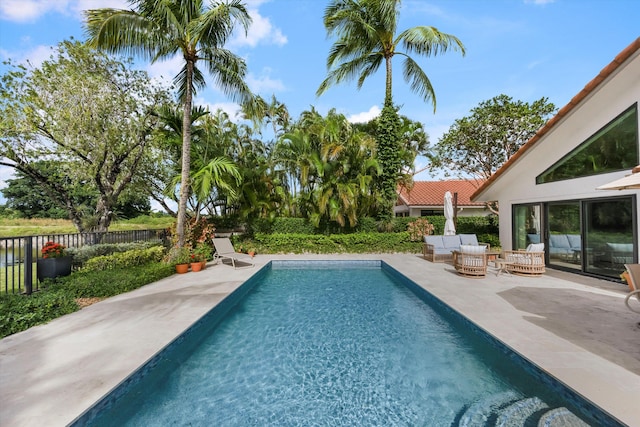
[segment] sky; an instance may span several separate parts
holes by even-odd
[[[481,103],[501,94],[509,95],[514,101],[533,102],[545,96],[560,109],[621,52],[640,35],[640,0],[402,0],[397,32],[416,26],[430,26],[459,38],[465,46],[466,55],[452,51],[429,58],[413,56],[429,77],[436,94],[436,105],[428,104],[412,92],[402,76],[400,56],[393,61],[393,98],[401,114],[423,124],[433,146],[456,120],[471,115],[470,111]],[[247,34],[236,33],[226,47],[245,59],[248,69],[247,82],[252,91],[268,100],[273,95],[287,106],[292,117],[296,120],[302,112],[313,107],[324,115],[333,107],[353,122],[367,121],[380,113],[384,96],[384,71],[383,67],[358,90],[355,81],[334,86],[319,97],[314,94],[327,74],[326,59],[334,39],[328,38],[323,23],[323,13],[330,0],[245,0],[253,22]],[[105,7],[128,8],[127,0],[0,0],[0,61],[28,62],[37,67],[50,56],[52,47],[69,38],[84,40],[83,10]],[[207,88],[196,95],[195,103],[214,110],[221,108],[234,116],[239,108],[221,93],[209,78]],[[136,67],[148,71],[152,77],[170,81],[181,67],[180,58],[152,64],[136,59]],[[11,176],[11,168],[0,166],[0,189]],[[415,176],[415,180],[436,180],[442,177],[424,172]],[[416,165],[418,170],[427,163],[420,157]],[[0,75],[6,72],[6,67],[0,65]]]

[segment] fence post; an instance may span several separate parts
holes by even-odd
[[[33,291],[33,285],[32,281],[33,277],[33,250],[32,237],[27,237],[25,240],[25,247],[24,270],[24,276],[25,292],[27,295],[31,295]]]

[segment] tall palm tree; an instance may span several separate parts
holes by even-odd
[[[434,89],[427,75],[410,55],[414,54],[428,57],[450,50],[459,50],[464,55],[465,49],[461,41],[454,36],[441,32],[432,26],[417,26],[403,31],[396,35],[400,0],[333,0],[325,10],[324,23],[329,36],[337,36],[338,40],[332,46],[327,59],[328,75],[316,92],[319,96],[333,85],[357,78],[358,88],[384,64],[386,76],[384,105],[379,120],[377,139],[377,158],[383,169],[376,183],[381,196],[378,216],[384,227],[389,227],[397,195],[396,190],[401,174],[402,161],[399,144],[400,121],[392,100],[392,59],[397,55],[404,56],[403,69],[404,80],[409,83],[411,90],[421,96],[425,102],[431,102],[435,111],[436,102]]]
[[[246,67],[245,61],[224,47],[236,25],[240,24],[246,32],[252,20],[241,0],[215,1],[208,8],[204,8],[204,0],[129,0],[132,10],[110,9],[90,10],[86,12],[86,31],[90,45],[110,52],[141,56],[154,62],[161,59],[170,58],[178,54],[184,59],[183,67],[174,80],[183,109],[182,162],[180,192],[177,223],[178,246],[184,245],[186,212],[190,189],[191,118],[192,100],[197,90],[204,88],[206,84],[203,73],[197,66],[198,61],[202,61],[220,89],[233,99],[243,102],[251,96],[245,81]]]
[[[385,92],[385,103],[392,101],[392,60],[395,55],[404,56],[403,71],[404,79],[410,84],[410,88],[427,102],[431,101],[435,109],[436,102],[434,89],[427,75],[410,55],[414,54],[428,57],[444,53],[451,49],[465,54],[465,49],[461,41],[455,36],[440,32],[437,28],[429,26],[417,26],[403,31],[396,35],[399,6],[402,0],[333,0],[325,10],[324,23],[329,36],[337,36],[338,40],[332,46],[327,61],[328,75],[317,90],[317,95],[321,95],[331,86],[358,77],[358,88],[361,88],[366,78],[374,74],[383,63],[386,71]],[[404,52],[400,51],[400,47],[404,48]]]

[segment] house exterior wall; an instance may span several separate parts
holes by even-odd
[[[631,171],[623,171],[536,185],[536,177],[635,103],[640,104],[640,51],[636,51],[631,58],[586,98],[537,142],[477,197],[476,201],[485,201],[498,200],[500,212],[500,238],[503,249],[512,249],[512,206],[516,204],[582,199],[591,199],[636,194],[636,204],[640,203],[639,190],[608,191],[596,190],[596,187],[627,175]],[[637,217],[636,224],[640,224],[640,206],[636,206]]]

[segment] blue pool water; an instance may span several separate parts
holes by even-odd
[[[513,354],[496,348],[492,340],[470,329],[468,323],[427,294],[418,290],[393,270],[378,263],[351,263],[341,269],[338,264],[288,264],[280,262],[261,273],[259,283],[245,285],[241,291],[249,293],[223,316],[212,314],[197,325],[195,329],[156,357],[153,362],[77,421],[76,425],[123,426],[427,426],[482,425],[486,422],[508,424],[517,421],[547,419],[559,425],[618,425],[585,402],[576,402],[572,393],[548,386],[554,381],[541,379],[534,369],[524,369]]]

